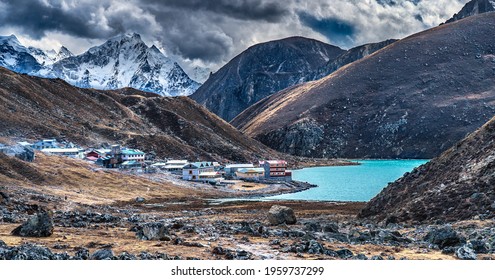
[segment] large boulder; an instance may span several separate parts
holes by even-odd
[[[277,205],[273,205],[270,209],[268,213],[268,220],[271,225],[288,224],[295,224],[297,220],[296,219],[293,209],[289,208],[289,207]]]
[[[136,233],[137,237],[142,240],[170,240],[169,232],[166,226],[162,223],[156,222],[151,222],[153,223],[148,223],[141,225]]]
[[[424,240],[429,242],[432,244],[436,245],[441,249],[451,246],[457,246],[466,242],[459,236],[457,232],[450,227],[446,226],[441,228],[431,230],[425,237]]]
[[[30,237],[47,237],[52,235],[54,227],[53,226],[53,221],[51,213],[46,211],[44,211],[30,217],[27,221],[13,230],[11,234],[15,236]]]

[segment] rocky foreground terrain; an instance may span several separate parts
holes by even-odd
[[[219,203],[218,198],[240,196],[235,192],[219,188],[181,185],[116,171],[93,169],[92,165],[80,160],[41,155],[32,163],[25,163],[15,159],[0,157],[0,163],[9,170],[1,169],[0,177],[0,259],[122,259],[349,259],[491,259],[495,257],[495,221],[479,216],[461,221],[448,223],[398,223],[378,221],[368,218],[355,218],[364,207],[364,203],[310,202],[239,202]],[[240,195],[255,195],[260,193],[246,191]]]

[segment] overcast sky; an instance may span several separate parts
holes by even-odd
[[[0,0],[0,35],[14,34],[25,44],[47,49],[58,48],[63,45],[78,54],[114,35],[133,32],[140,33],[147,44],[155,44],[187,69],[192,65],[205,66],[215,70],[251,45],[271,40],[292,36],[303,36],[313,38],[345,48],[350,48],[361,44],[380,41],[391,38],[400,38],[437,25],[443,22],[459,11],[468,0],[270,0],[81,0]]]

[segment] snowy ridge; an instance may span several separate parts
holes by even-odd
[[[149,47],[142,41],[140,35],[134,33],[116,36],[99,46],[92,47],[86,52],[75,57],[67,48],[63,47],[57,52],[53,50],[47,51],[32,47],[28,48],[21,45],[15,36],[0,37],[0,65],[17,72],[26,73],[37,76],[53,78],[60,78],[75,86],[87,88],[106,89],[114,89],[126,87],[131,87],[145,91],[154,92],[164,96],[190,95],[201,85],[190,78],[177,63],[173,61],[158,50],[155,46]]]

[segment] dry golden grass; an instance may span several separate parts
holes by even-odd
[[[50,195],[66,198],[68,201],[85,204],[110,204],[118,202],[133,200],[138,196],[148,199],[169,199],[189,197],[193,198],[201,195],[203,191],[185,188],[181,188],[167,183],[160,183],[149,180],[141,176],[124,174],[116,170],[101,169],[96,165],[82,160],[56,156],[49,156],[41,153],[37,153],[37,159],[32,163],[24,163],[25,165],[33,168],[38,171],[40,178],[36,178],[43,182],[41,183],[34,183],[28,180],[20,180],[10,179],[1,175],[0,180],[6,185],[13,185]]]

